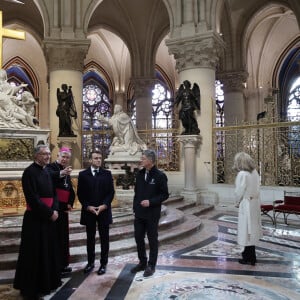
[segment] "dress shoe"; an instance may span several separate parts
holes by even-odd
[[[87,264],[85,268],[84,269],[84,273],[86,274],[91,272],[94,268],[94,264]]]
[[[243,259],[239,259],[238,262],[241,264],[247,265],[251,265],[254,266],[255,264],[255,262],[251,261],[247,261]]]
[[[68,266],[67,266],[65,267],[61,270],[62,275],[63,274],[71,273],[72,272],[72,268]]]
[[[155,271],[155,267],[148,265],[145,270],[143,275],[144,277],[148,277],[153,275]]]
[[[98,275],[102,275],[106,273],[106,266],[105,265],[101,265],[98,270],[97,273]]]
[[[144,271],[146,268],[146,264],[138,263],[140,264],[138,264],[129,271],[134,274],[135,273],[136,273],[140,271]]]

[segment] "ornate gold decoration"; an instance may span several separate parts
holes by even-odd
[[[0,138],[0,161],[23,161],[32,160],[32,156],[34,144],[34,139],[30,138]]]
[[[15,212],[21,207],[22,208],[26,206],[25,198],[23,192],[21,182],[21,180],[2,180],[4,181],[0,181],[0,208],[5,210],[10,209]]]

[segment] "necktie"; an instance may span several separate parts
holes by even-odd
[[[94,172],[94,176],[96,176],[99,172],[99,170],[98,169],[94,169],[93,172]]]

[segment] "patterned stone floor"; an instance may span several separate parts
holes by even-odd
[[[156,299],[205,299],[220,299],[233,300],[237,299],[254,300],[275,300],[300,299],[300,226],[299,221],[290,226],[279,225],[276,230],[266,219],[263,223],[264,235],[257,248],[257,255],[258,263],[254,266],[240,265],[238,261],[242,249],[236,244],[236,228],[237,216],[224,211],[215,210],[200,216],[202,220],[202,226],[200,230],[192,235],[160,247],[157,270],[151,278],[143,278],[142,273],[138,273],[134,276],[129,270],[138,261],[135,252],[110,258],[106,274],[98,277],[95,271],[87,276],[83,274],[82,269],[86,263],[80,263],[72,265],[74,271],[69,278],[64,278],[64,285],[55,293],[46,297],[45,300],[80,299],[96,300],[103,299],[107,300]],[[14,271],[0,272],[0,299],[20,299],[17,291],[11,290],[11,283]]]

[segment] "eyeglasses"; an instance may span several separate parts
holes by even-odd
[[[39,155],[46,156],[50,156],[52,154],[49,152],[45,152],[47,153],[38,153]]]

